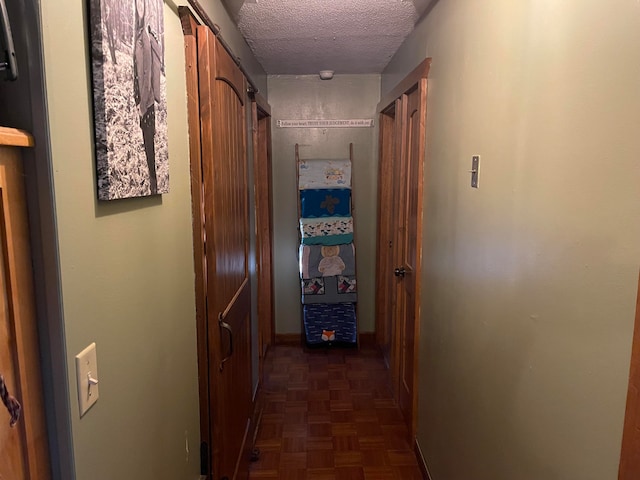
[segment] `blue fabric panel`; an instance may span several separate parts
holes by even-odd
[[[313,218],[343,216],[351,216],[351,189],[309,189],[309,190],[300,190],[301,218]]]
[[[309,345],[317,345],[327,343],[336,343],[355,344],[357,340],[356,316],[354,303],[339,303],[337,304],[307,304],[303,306],[303,314],[306,340]],[[330,330],[335,332],[335,339],[329,342],[322,339],[323,330]]]
[[[336,235],[321,236],[315,237],[302,238],[301,243],[305,245],[325,245],[330,246],[351,243],[353,242],[353,232],[348,234]]]

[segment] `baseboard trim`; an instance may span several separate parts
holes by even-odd
[[[359,333],[359,338],[360,346],[372,347],[376,345],[376,339],[375,332],[363,332]]]
[[[275,345],[301,345],[301,333],[287,333],[285,334],[275,334]]]
[[[259,381],[253,397],[253,410],[251,420],[250,445],[253,450],[257,438],[258,430],[260,426],[261,421],[264,408],[264,396],[262,393],[262,387]]]
[[[432,480],[423,454],[416,438],[414,441],[414,450],[417,461],[422,474],[423,478],[427,480]]]

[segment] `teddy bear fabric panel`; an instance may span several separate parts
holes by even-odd
[[[299,254],[301,278],[305,279],[338,275],[350,276],[355,275],[355,251],[353,243],[330,246],[316,245],[301,245]]]
[[[300,190],[308,189],[331,188],[351,188],[351,161],[347,159],[345,160],[334,160],[312,159],[310,160],[300,160],[298,175],[299,175],[298,184]]]
[[[347,188],[345,189],[309,189],[300,191],[300,197],[301,217],[306,218],[335,217],[338,216],[351,216],[351,190]]]

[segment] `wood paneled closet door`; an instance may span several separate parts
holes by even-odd
[[[207,305],[210,405],[214,423],[212,428],[213,474],[215,479],[231,479],[247,477],[243,474],[242,461],[252,408],[251,387],[250,291],[248,272],[248,251],[249,237],[245,107],[246,81],[241,72],[207,26],[198,26],[197,31],[199,62],[200,112],[205,225],[205,248],[207,283]]]
[[[200,403],[201,451],[201,473],[211,480],[248,478],[250,439],[249,430],[252,411],[251,372],[251,297],[249,281],[249,210],[248,163],[246,151],[246,78],[209,28],[199,25],[186,7],[180,7],[180,14],[184,32],[189,116],[194,249]]]
[[[426,119],[427,81],[430,59],[426,59],[379,104],[380,118],[380,183],[379,187],[377,283],[376,322],[377,338],[389,365],[395,397],[402,411],[412,441],[415,436],[417,423],[417,393],[420,296],[421,292],[421,262],[423,223],[423,193],[426,144]]]

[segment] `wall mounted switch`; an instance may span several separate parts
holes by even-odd
[[[75,357],[76,361],[77,384],[80,415],[82,417],[87,411],[98,399],[99,392],[96,347],[95,341],[87,347]]]
[[[472,166],[470,171],[469,169],[469,173],[471,173],[471,187],[474,188],[478,188],[479,167],[480,157],[479,155],[475,155],[473,156],[472,157]]]

